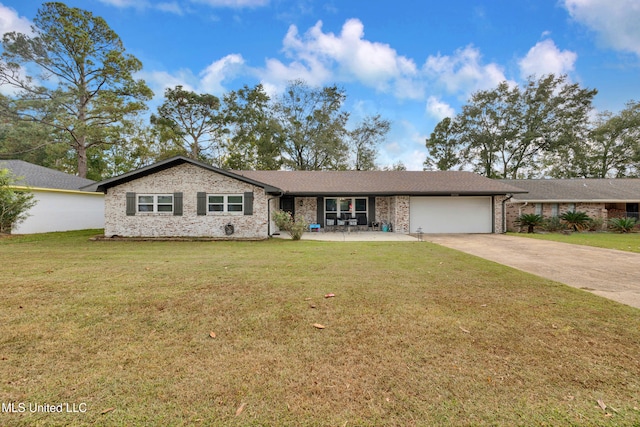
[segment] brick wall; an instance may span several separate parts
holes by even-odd
[[[264,189],[202,168],[191,164],[182,164],[108,189],[105,199],[105,236],[110,237],[115,235],[130,237],[169,237],[174,236],[261,239],[268,237],[268,222],[267,201],[269,196],[265,194]],[[253,208],[253,215],[224,214],[197,216],[197,192],[221,194],[241,194],[245,192],[254,192]],[[162,213],[126,215],[126,192],[134,192],[138,194],[172,194],[176,192],[183,192],[183,216]],[[230,236],[225,235],[224,226],[229,223],[234,224],[235,232]]]
[[[516,223],[518,216],[524,214],[536,214],[536,203],[529,203],[525,205],[523,202],[513,203],[507,202],[507,231],[522,231]],[[575,211],[584,212],[591,218],[602,218],[606,225],[608,215],[603,203],[575,203]],[[542,216],[545,218],[550,218],[553,216],[552,207],[553,203],[542,203]],[[566,203],[558,203],[558,216],[570,210],[572,204]]]
[[[295,204],[295,212],[296,216],[301,214],[309,224],[317,222],[317,197],[296,197],[294,202]]]

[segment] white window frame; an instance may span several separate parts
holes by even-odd
[[[174,211],[174,202],[175,202],[173,194],[136,194],[136,214],[160,214],[173,215]],[[159,202],[159,197],[169,197],[171,201],[170,203],[163,202]],[[140,210],[140,205],[148,206],[152,206],[152,211],[144,210]],[[149,202],[141,202],[141,197],[151,197],[153,201]],[[170,210],[159,210],[159,206],[170,206]]]
[[[535,206],[535,214],[542,216],[543,214],[543,204],[541,203],[536,203]]]
[[[552,203],[551,206],[551,215],[552,217],[556,217],[559,216],[559,204],[557,203]]]
[[[357,218],[357,213],[364,213],[368,219],[369,211],[369,202],[368,197],[356,196],[349,197],[325,197],[324,200],[325,220],[328,213],[331,214],[335,213],[339,220],[342,214],[348,214],[353,219]],[[336,200],[336,211],[327,211],[326,208],[327,200]],[[365,201],[365,210],[356,210],[356,199],[360,199]],[[351,209],[345,210],[341,210],[341,200],[349,200],[349,202]]]
[[[244,215],[244,194],[238,193],[228,194],[212,193],[206,195],[206,203],[207,215]],[[222,197],[222,203],[213,203],[210,201],[210,197]],[[211,210],[211,205],[222,205],[223,209],[222,211],[217,211]],[[229,202],[229,197],[240,197],[240,202]],[[229,206],[240,206],[240,210],[235,210],[229,211]]]

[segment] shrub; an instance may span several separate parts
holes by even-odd
[[[274,211],[272,216],[274,221],[280,230],[287,231],[293,240],[300,240],[304,231],[308,229],[308,224],[302,215],[296,215],[295,218],[288,212],[277,210],[279,211]]]
[[[540,226],[545,222],[542,216],[537,214],[524,214],[517,218],[517,223],[521,226],[527,227],[527,233],[533,233],[535,227]]]
[[[542,226],[545,231],[552,232],[557,232],[566,230],[566,225],[559,217],[555,216],[545,220],[543,225]]]
[[[627,217],[625,218],[614,218],[609,220],[609,227],[613,230],[617,232],[623,233],[627,233],[633,230],[633,229],[638,223],[637,219],[632,217]]]
[[[33,200],[34,196],[28,192],[14,190],[11,186],[15,183],[15,179],[7,169],[0,169],[0,233],[9,233],[13,227],[25,220],[28,216],[27,212],[37,203]]]
[[[585,212],[581,212],[577,211],[575,212],[570,211],[563,213],[559,218],[564,221],[567,225],[569,229],[579,232],[584,230],[588,228],[590,218]]]
[[[604,219],[600,217],[596,217],[598,218],[590,218],[590,219],[587,225],[587,229],[590,231],[603,231]]]

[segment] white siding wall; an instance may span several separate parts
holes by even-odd
[[[51,191],[35,189],[31,191],[37,203],[30,211],[27,219],[12,230],[12,234],[27,234],[60,231],[78,230],[104,227],[104,195],[99,193],[75,193],[59,191]]]

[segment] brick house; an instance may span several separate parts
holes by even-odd
[[[585,212],[592,218],[600,218],[606,226],[607,219],[619,217],[638,217],[640,198],[640,179],[632,178],[620,178],[616,179],[542,179],[520,180],[500,180],[504,183],[527,191],[523,193],[516,193],[506,204],[506,223],[508,231],[517,231],[521,230],[515,220],[522,214],[539,214],[546,218],[557,217],[568,211],[578,211]]]
[[[270,218],[273,210],[280,209],[303,215],[307,221],[325,229],[341,226],[352,226],[367,229],[384,229],[400,233],[416,232],[420,229],[426,233],[501,233],[504,229],[503,203],[512,195],[524,191],[508,184],[469,172],[453,171],[420,172],[416,171],[229,171],[183,157],[177,156],[97,183],[92,189],[105,193],[105,236],[175,237],[184,236],[238,239],[265,239],[277,230]]]

